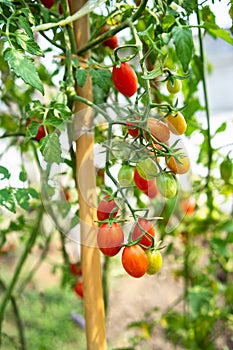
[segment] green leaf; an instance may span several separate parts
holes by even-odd
[[[40,123],[39,122],[35,120],[31,120],[30,123],[27,128],[27,139],[28,139],[36,137],[37,133],[38,133],[38,129],[40,125]]]
[[[216,254],[218,254],[220,256],[228,257],[229,255],[227,251],[227,244],[228,242],[220,238],[214,238],[210,240],[211,244],[211,245]]]
[[[37,191],[34,189],[30,187],[29,186],[28,191],[29,195],[33,198],[35,199],[39,199],[39,195]]]
[[[4,52],[4,58],[8,63],[10,67],[14,72],[17,76],[24,80],[24,82],[39,90],[42,94],[44,94],[44,90],[43,85],[40,79],[32,60],[26,55],[25,55],[23,51],[14,49],[15,48],[7,48]]]
[[[23,30],[19,29],[15,31],[16,39],[17,42],[19,46],[21,46],[22,49],[34,55],[40,56],[44,56],[44,54],[43,52],[35,41],[28,36]]]
[[[226,122],[223,122],[217,129],[214,134],[215,135],[219,133],[224,132],[226,130],[227,124]]]
[[[90,74],[92,78],[93,83],[97,85],[100,88],[106,93],[108,93],[112,81],[111,76],[111,72],[108,70],[95,69],[91,68],[90,70]]]
[[[217,25],[213,23],[209,23],[205,22],[203,25],[206,30],[211,34],[214,36],[218,37],[225,41],[231,45],[233,45],[233,38],[230,33],[230,32],[221,28]]]
[[[192,320],[193,320],[197,319],[200,315],[204,315],[207,314],[210,308],[211,294],[206,288],[199,286],[194,286],[189,289],[188,293],[188,297],[190,308],[190,316]]]
[[[20,27],[24,29],[27,34],[30,38],[33,38],[33,33],[30,25],[25,17],[21,16],[19,16],[18,19],[20,26]]]
[[[177,57],[178,57],[182,65],[184,71],[185,73],[188,69],[189,64],[191,60],[193,53],[194,46],[193,41],[191,29],[178,26],[177,26],[172,29],[172,36],[176,50]]]
[[[41,151],[43,155],[46,162],[51,163],[57,163],[57,164],[61,163],[61,147],[59,139],[57,134],[55,133],[51,133],[53,134],[48,135],[42,139],[41,144]]]
[[[163,18],[162,26],[164,31],[167,32],[168,32],[168,31],[170,28],[175,22],[175,17],[172,15],[168,15]]]
[[[83,87],[86,81],[87,77],[87,73],[85,69],[84,68],[80,68],[76,70],[76,74],[75,75],[77,82],[77,84],[81,87]]]
[[[29,198],[30,200],[29,194],[27,190],[27,189],[22,188],[18,188],[15,193],[15,197],[18,204],[21,208],[28,211],[29,207]]]
[[[0,180],[9,179],[11,175],[8,170],[8,169],[3,166],[0,166],[0,174],[2,174],[2,178],[1,176]]]
[[[20,181],[25,182],[27,179],[27,172],[24,170],[22,170],[19,175],[19,177]]]
[[[11,193],[10,189],[5,188],[0,190],[0,204],[10,211],[14,213],[16,212],[16,208],[14,198]]]

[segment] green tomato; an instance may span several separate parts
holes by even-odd
[[[230,181],[229,180],[232,176],[233,171],[233,167],[231,159],[227,156],[222,162],[220,165],[220,170],[221,178],[226,182]]]
[[[120,186],[125,187],[125,186],[129,186],[132,183],[133,179],[133,172],[132,168],[128,165],[123,165],[120,169],[118,173],[118,179]]]
[[[175,94],[179,92],[181,89],[181,87],[182,85],[180,80],[174,78],[170,78],[167,80],[166,87],[167,85],[167,90],[171,93]]]
[[[164,173],[160,173],[156,180],[157,187],[161,195],[165,197],[166,198],[174,198],[177,193],[178,187],[176,178],[170,173],[162,172]]]
[[[141,160],[136,166],[136,168],[139,174],[142,178],[147,180],[151,180],[155,179],[155,178],[159,171],[158,172],[158,168],[156,162],[150,158],[148,158]]]
[[[111,160],[116,159],[124,161],[130,160],[129,159],[132,153],[132,150],[130,146],[131,145],[126,142],[122,141],[118,139],[114,140],[113,140],[111,144]]]
[[[147,249],[145,252],[147,256],[148,260],[148,265],[147,270],[146,272],[151,275],[155,274],[161,269],[163,262],[162,256],[159,250],[155,249]]]

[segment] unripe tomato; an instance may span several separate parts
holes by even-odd
[[[227,156],[222,162],[220,165],[220,170],[221,178],[226,182],[228,182],[232,176],[233,168],[232,162],[230,158]]]
[[[178,163],[176,159],[173,156],[166,159],[166,163],[170,170],[171,170],[177,174],[183,174],[188,172],[190,168],[190,162],[188,157],[187,155],[183,157],[179,157],[180,163]]]
[[[169,92],[173,94],[174,94],[178,93],[181,89],[182,86],[181,81],[172,77],[168,79],[166,83],[167,88],[168,92]]]
[[[127,273],[131,276],[137,278],[141,277],[146,273],[148,265],[148,259],[146,254],[143,248],[138,244],[134,245],[124,247],[121,260],[124,268]]]
[[[97,208],[97,216],[98,220],[102,221],[107,219],[110,217],[110,213],[112,213],[112,217],[116,217],[116,216],[118,212],[118,207],[114,200],[115,199],[109,199],[110,197],[109,195],[105,195],[100,201]]]
[[[55,1],[56,0],[41,0],[41,2],[45,7],[49,9],[54,5]]]
[[[152,240],[151,236],[155,237],[155,231],[153,226],[151,222],[144,218],[140,218],[139,217],[138,222],[135,226],[132,233],[132,240],[134,241],[137,239],[141,236],[141,238],[138,244],[139,244],[146,248],[151,247],[153,243],[153,238]]]
[[[145,252],[147,256],[148,260],[148,267],[146,272],[151,275],[155,274],[161,269],[163,262],[162,256],[159,250],[155,249],[147,249]]]
[[[81,263],[79,262],[77,263],[71,263],[69,266],[70,272],[75,276],[81,276],[82,274],[82,270]]]
[[[75,285],[74,288],[73,287],[75,293],[81,298],[83,298],[84,295],[83,290],[83,284],[82,280],[78,280]]]
[[[148,129],[151,135],[157,140],[164,143],[168,141],[170,137],[170,131],[168,127],[165,123],[154,118],[148,118]]]
[[[103,46],[108,47],[113,50],[119,45],[118,38],[115,34],[113,37],[108,39],[103,42]],[[107,25],[102,28],[101,33],[105,33],[109,28]]]
[[[176,135],[180,135],[184,134],[187,128],[187,125],[184,117],[181,112],[178,111],[175,116],[171,115],[171,114],[166,117],[166,121],[171,132]]]
[[[132,183],[133,177],[133,172],[132,168],[128,165],[122,165],[118,173],[118,179],[120,186],[125,187],[123,186],[128,186]]]
[[[138,172],[141,177],[147,180],[151,180],[155,179],[155,178],[158,173],[158,168],[156,163],[153,159],[148,157],[148,158],[142,160],[137,163],[136,168]]]
[[[130,65],[126,62],[122,62],[120,67],[114,66],[112,72],[112,79],[115,86],[118,91],[124,95],[124,96],[129,97],[133,96],[136,92],[138,87],[138,80],[136,74]]]
[[[177,184],[176,180],[172,174],[170,173],[163,172],[156,178],[156,182],[158,190],[159,190],[160,194],[166,198],[173,198],[177,193],[178,187],[177,189]]]
[[[97,233],[97,243],[99,248],[104,255],[110,257],[115,256],[120,250],[124,241],[124,234],[121,226],[119,223],[113,222],[110,226],[109,223],[105,223],[101,224]]]

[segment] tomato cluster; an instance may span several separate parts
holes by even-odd
[[[76,263],[70,263],[69,268],[70,272],[75,278],[75,282],[73,288],[73,289],[77,296],[78,296],[82,299],[84,297],[83,288],[82,271],[81,262],[79,261]]]

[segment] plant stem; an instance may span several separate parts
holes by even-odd
[[[200,51],[200,56],[202,64],[201,65],[201,72],[203,88],[204,97],[207,126],[207,140],[208,150],[207,148],[208,156],[208,171],[206,179],[206,185],[207,189],[209,187],[209,183],[211,172],[212,161],[213,151],[211,143],[211,139],[210,120],[210,115],[208,98],[205,71],[205,59],[204,54],[203,41],[202,34],[200,26],[200,16],[198,6],[198,1],[197,3],[197,8],[196,13],[198,25],[198,36]]]
[[[13,296],[10,297],[12,305],[12,306],[15,316],[18,329],[19,333],[20,342],[21,344],[21,348],[22,350],[26,350],[26,340],[24,334],[23,322],[22,322],[18,306],[16,300]],[[7,288],[2,280],[0,280],[0,285],[6,292]]]
[[[24,252],[23,253],[17,265],[12,279],[7,289],[0,306],[0,347],[1,345],[2,324],[3,322],[4,314],[7,304],[11,297],[14,288],[17,282],[22,269],[25,262],[30,252],[30,251],[34,244],[37,236],[39,227],[43,214],[43,208],[41,207],[39,211],[36,223],[31,232],[30,236],[25,246]]]

